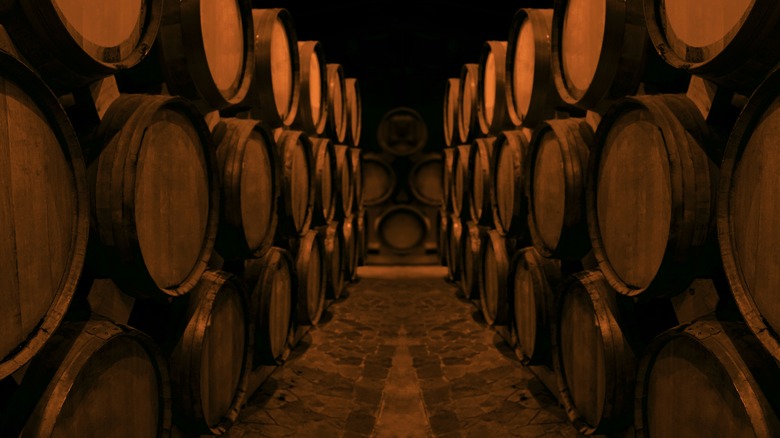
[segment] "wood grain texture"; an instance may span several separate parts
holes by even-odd
[[[408,186],[416,199],[424,204],[434,206],[441,206],[441,201],[443,196],[441,183],[443,171],[443,162],[441,154],[428,154],[419,158],[410,171]]]
[[[274,128],[291,125],[295,119],[301,92],[301,68],[297,37],[294,22],[288,11],[282,8],[270,8],[268,9],[253,9],[252,14],[254,33],[254,67],[252,85],[243,106],[249,105],[253,117],[264,122]]]
[[[313,184],[315,185],[315,192],[312,223],[316,225],[324,225],[329,223],[335,215],[337,197],[338,183],[337,161],[333,144],[329,139],[325,138],[310,137],[315,166],[315,171]]]
[[[397,181],[395,172],[390,164],[385,161],[380,154],[372,153],[366,153],[363,158],[361,170],[364,190],[363,195],[363,201],[366,206],[373,206],[382,204],[390,198],[396,190]]]
[[[0,413],[1,433],[5,436],[35,437],[44,436],[86,436],[96,434],[103,436],[130,437],[140,436],[165,437],[171,434],[171,390],[167,365],[151,338],[141,332],[125,326],[118,326],[106,321],[93,321],[63,324],[31,364],[7,412]]]
[[[556,310],[552,336],[553,363],[558,380],[559,395],[567,411],[570,421],[580,432],[587,435],[618,432],[630,424],[630,409],[633,396],[636,360],[619,323],[620,316],[615,294],[599,271],[584,271],[567,278],[559,289],[560,293],[556,300]]]
[[[305,235],[310,228],[316,191],[315,172],[315,165],[311,140],[302,131],[285,130],[277,140],[277,146],[276,157],[279,161],[281,170],[280,177],[281,184],[280,191],[280,225],[279,234],[293,237]]]
[[[213,249],[219,213],[219,191],[216,159],[207,127],[195,108],[182,99],[162,96],[124,95],[112,104],[94,137],[94,149],[101,150],[98,158],[90,166],[94,217],[101,250],[94,254],[107,268],[107,272],[125,293],[142,297],[183,295],[190,291],[200,278]]]
[[[527,188],[529,216],[528,223],[531,237],[535,247],[543,256],[571,260],[580,260],[591,248],[586,219],[585,200],[588,169],[589,150],[594,141],[592,128],[582,119],[573,118],[565,120],[552,120],[541,123],[532,137],[528,161],[529,165]]]
[[[247,261],[243,277],[250,290],[250,313],[254,328],[253,369],[266,365],[279,365],[283,363],[290,351],[290,341],[293,334],[292,326],[293,320],[295,283],[293,258],[286,250],[276,247],[271,247],[264,257]]]
[[[298,45],[300,77],[299,101],[292,127],[306,132],[310,135],[323,135],[327,121],[328,107],[328,78],[323,46],[317,41],[299,41]]]
[[[779,390],[776,376],[779,370],[776,362],[769,356],[744,324],[703,320],[692,324],[681,325],[658,336],[646,352],[638,368],[635,420],[638,437],[680,437],[704,434],[710,436],[742,436],[771,437],[780,434],[780,422],[777,416],[778,403],[774,395]],[[708,403],[697,403],[693,400],[708,400]]]
[[[591,175],[587,191],[587,216],[592,245],[600,267],[609,282],[619,293],[633,296],[645,293],[653,295],[672,295],[681,291],[697,275],[705,275],[713,266],[711,247],[714,243],[714,199],[718,170],[706,153],[715,149],[710,133],[694,104],[684,95],[660,95],[627,99],[612,107],[600,124],[589,171]]]
[[[159,0],[127,0],[109,3],[93,0],[84,1],[70,0],[37,0],[14,3],[3,23],[13,41],[28,62],[36,68],[50,86],[60,94],[76,89],[121,70],[133,67],[147,55],[157,36],[163,12],[163,2]]]
[[[277,199],[278,195],[276,161],[274,155],[275,144],[272,135],[262,123],[254,120],[222,119],[223,126],[217,129],[215,137],[221,136],[217,149],[217,158],[220,171],[221,193],[219,230],[217,236],[215,247],[222,257],[228,260],[263,256],[270,248],[275,234],[277,222]]]
[[[476,268],[481,270],[479,276],[479,293],[482,315],[489,326],[507,325],[510,317],[510,300],[509,273],[510,265],[507,250],[507,242],[496,230],[490,230],[480,244],[479,257],[480,263]]]
[[[317,231],[310,230],[302,236],[298,245],[295,265],[296,269],[297,295],[296,319],[299,324],[313,326],[318,323],[324,309],[327,278],[325,251],[321,240],[317,238]]]
[[[489,189],[493,219],[496,230],[502,235],[526,235],[528,210],[526,196],[526,188],[529,163],[527,159],[529,151],[528,141],[523,131],[504,131],[496,139],[494,143],[494,149],[491,159],[490,189]]]
[[[460,95],[460,78],[448,78],[446,84],[444,94],[443,115],[443,119],[445,146],[450,147],[454,147],[461,143],[458,129],[458,125],[460,116],[460,106],[461,102]]]
[[[644,14],[649,35],[656,50],[670,65],[704,77],[728,88],[748,92],[755,88],[777,63],[780,40],[774,31],[780,22],[780,8],[776,2],[756,0],[714,1],[689,0],[672,2],[664,0],[655,0],[644,3]]]
[[[420,113],[411,108],[404,107],[400,107],[388,111],[382,118],[377,129],[377,138],[380,148],[393,156],[409,156],[421,151],[427,143],[428,137],[428,132],[426,124]]]
[[[248,378],[252,363],[253,335],[250,322],[250,309],[244,284],[239,278],[227,273],[218,271],[206,271],[198,284],[188,296],[184,331],[172,351],[170,358],[174,421],[176,425],[185,431],[204,434],[222,434],[235,422],[247,395]]]
[[[89,224],[89,207],[86,170],[79,143],[65,113],[50,90],[24,65],[10,55],[2,53],[0,59],[0,153],[0,221],[3,225],[0,235],[0,334],[0,379],[5,378],[30,360],[42,346],[60,323],[71,301],[84,264]]]
[[[460,99],[459,104],[458,131],[460,139],[460,144],[469,144],[478,136],[480,128],[477,112],[478,79],[479,75],[479,65],[475,63],[463,64],[460,76]]]
[[[341,64],[330,63],[326,65],[328,84],[328,103],[327,120],[325,132],[328,137],[336,144],[344,144],[347,133],[347,100],[345,78],[344,70]]]

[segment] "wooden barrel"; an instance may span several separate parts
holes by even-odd
[[[109,274],[117,285],[126,293],[142,297],[183,295],[190,291],[200,279],[213,249],[219,215],[219,190],[217,165],[208,128],[194,106],[180,98],[145,95],[123,95],[109,107],[95,135],[92,150],[100,150],[99,155],[89,166],[92,195],[92,214],[95,220],[95,236],[100,242],[100,250],[92,253],[91,262]]]
[[[285,361],[290,351],[290,341],[294,334],[292,328],[293,318],[295,278],[293,261],[291,256],[286,250],[273,246],[262,258],[247,261],[243,277],[250,290],[250,313],[254,328],[253,368],[265,365],[280,365]]]
[[[242,259],[263,256],[272,245],[277,223],[277,199],[278,193],[276,163],[274,157],[275,142],[272,135],[261,122],[253,120],[223,119],[223,125],[215,129],[214,136],[217,147],[217,158],[221,187],[220,218],[215,247],[222,257],[228,260]]]
[[[510,315],[509,272],[510,268],[509,257],[507,253],[507,241],[495,230],[490,230],[482,241],[479,250],[480,263],[476,268],[481,270],[478,276],[480,302],[483,316],[489,326],[508,325]]]
[[[396,189],[397,180],[395,172],[390,164],[385,161],[381,154],[372,153],[368,153],[363,155],[361,174],[362,172],[362,184],[364,188],[363,197],[363,201],[366,206],[376,206],[382,204],[392,196]]]
[[[393,205],[383,211],[377,220],[376,227],[378,237],[383,246],[387,248],[391,251],[398,254],[407,254],[421,248],[424,244],[430,228],[429,222],[425,215],[419,209],[406,205]]]
[[[524,131],[504,131],[495,139],[491,165],[489,190],[493,220],[496,230],[503,236],[510,234],[515,235],[526,234],[528,210],[525,191],[529,152],[528,139]]]
[[[338,176],[335,149],[330,139],[325,138],[309,137],[313,147],[313,153],[315,165],[315,176],[314,180],[315,190],[315,194],[313,210],[313,222],[317,225],[324,225],[328,223],[333,219],[336,209]]]
[[[296,315],[298,324],[314,326],[318,323],[324,309],[327,281],[325,251],[321,241],[317,237],[317,231],[310,230],[300,238],[295,249],[296,257],[297,297],[296,301],[297,305]]]
[[[251,58],[257,54],[253,30],[259,27],[253,26],[251,6],[249,0],[231,0],[209,1],[192,0],[185,2],[164,2],[164,11],[160,31],[155,44],[159,50],[160,63],[169,93],[205,103],[206,109],[221,109],[240,103],[252,95],[253,76],[257,76],[253,69],[258,63]]]
[[[644,14],[649,35],[657,51],[666,62],[673,66],[706,78],[733,89],[746,90],[755,88],[780,59],[780,40],[775,31],[780,24],[780,5],[773,1],[729,0],[710,1],[694,0],[683,2],[672,2],[664,0],[644,2]]]
[[[514,16],[510,29],[506,57],[506,80],[511,102],[518,119],[524,127],[534,127],[542,121],[553,118],[556,106],[561,102],[557,92],[550,67],[551,63],[551,31],[553,15],[553,9],[519,9]]]
[[[722,163],[717,212],[720,252],[733,296],[747,324],[768,351],[780,361],[780,309],[775,294],[780,281],[774,273],[777,269],[774,240],[779,221],[776,211],[777,163],[773,160],[775,131],[779,123],[776,110],[780,101],[780,72],[776,69],[756,91],[746,105],[731,134]]]
[[[436,153],[423,156],[414,164],[409,174],[409,181],[408,186],[416,199],[424,204],[434,206],[441,206],[443,197],[441,184],[443,171],[443,162],[441,154]]]
[[[343,67],[339,64],[327,64],[328,92],[328,103],[327,120],[325,133],[329,137],[337,144],[344,144],[347,133],[347,106],[346,85]]]
[[[681,291],[698,275],[706,275],[713,264],[715,228],[715,185],[718,179],[718,170],[705,151],[714,149],[705,122],[693,102],[683,95],[659,95],[655,96],[628,98],[612,106],[600,123],[590,163],[587,193],[587,218],[594,254],[607,280],[618,293],[633,296],[644,293],[655,295],[671,295]]]
[[[451,194],[452,211],[454,215],[466,219],[470,218],[470,213],[471,209],[470,202],[471,195],[469,185],[469,160],[471,145],[461,145],[456,148],[453,158],[453,176]]]
[[[352,162],[350,148],[344,145],[334,145],[337,162],[337,178],[338,182],[336,196],[337,196],[336,207],[336,219],[342,219],[350,214],[353,210],[353,206],[355,202],[355,192],[352,185],[354,179]]]
[[[198,284],[187,298],[184,331],[173,349],[170,359],[174,423],[183,430],[194,433],[222,435],[236,420],[247,395],[248,379],[252,364],[253,334],[250,330],[250,310],[244,283],[238,278],[228,273],[217,271],[206,271]]]
[[[481,134],[495,136],[504,130],[513,129],[521,124],[515,113],[506,72],[506,63],[507,41],[488,41],[484,44],[479,64],[477,92],[477,112]]]
[[[345,271],[345,264],[349,262],[341,223],[332,220],[327,226],[323,226],[318,229],[319,237],[321,241],[325,256],[324,260],[325,262],[326,287],[325,288],[326,298],[333,299],[339,299],[344,289]]]
[[[454,157],[456,153],[456,148],[446,148],[442,151],[443,155],[443,166],[441,182],[441,188],[442,194],[441,203],[442,209],[448,212],[452,212],[453,210],[451,196],[452,198],[452,188],[454,180],[454,170],[453,166],[454,162]]]
[[[480,134],[479,119],[477,113],[477,91],[479,72],[479,64],[471,63],[463,66],[461,70],[459,96],[460,94],[459,106],[458,129],[460,144],[469,144]]]
[[[75,0],[41,0],[35,1],[14,2],[12,8],[2,21],[14,44],[30,64],[34,66],[48,84],[59,93],[64,93],[138,64],[148,53],[158,33],[163,12],[163,0],[144,0],[126,1],[119,4],[97,1],[87,3]]]
[[[771,437],[780,435],[779,404],[777,396],[780,391],[777,376],[780,371],[776,362],[769,356],[744,325],[739,323],[702,320],[690,325],[679,326],[660,335],[646,351],[638,368],[635,413],[635,426],[638,437],[742,436]]]
[[[510,291],[512,295],[513,317],[515,331],[518,340],[516,348],[517,355],[526,365],[545,365],[550,363],[551,355],[551,348],[550,327],[554,320],[555,291],[561,278],[560,263],[549,259],[543,258],[534,247],[526,247],[515,254],[511,263],[510,280]]]
[[[437,254],[439,257],[439,261],[442,266],[448,266],[447,260],[449,251],[448,244],[449,244],[448,231],[450,227],[449,222],[451,218],[447,212],[441,209],[437,209],[436,214],[436,222]],[[448,278],[449,276],[449,269],[448,271]]]
[[[463,224],[460,241],[458,247],[460,251],[458,256],[461,270],[461,290],[467,299],[478,299],[480,294],[479,287],[479,278],[481,262],[480,254],[480,250],[483,240],[487,238],[487,229],[478,225],[472,221],[468,221]]]
[[[296,33],[293,20],[287,9],[278,8],[274,9],[253,9],[252,14],[254,33],[254,76],[251,88],[245,102],[251,109],[252,117],[262,121],[271,127],[289,126],[294,121],[300,97],[300,63]]]
[[[630,423],[631,404],[633,397],[636,364],[634,354],[623,333],[615,294],[599,271],[584,271],[567,278],[559,289],[560,294],[556,302],[556,320],[553,325],[553,363],[558,380],[559,396],[573,425],[582,433],[588,435],[618,432]]]
[[[305,235],[309,230],[312,219],[316,189],[315,166],[311,140],[302,131],[285,130],[277,140],[277,158],[280,162],[281,178],[279,212],[281,217],[280,226],[282,233],[293,237]]]
[[[528,219],[529,231],[535,247],[544,257],[571,260],[580,260],[591,248],[587,225],[585,203],[589,153],[594,141],[592,128],[583,119],[573,118],[562,120],[551,120],[541,123],[537,128],[532,139],[530,150],[527,189],[529,214]]]
[[[460,78],[449,78],[447,81],[444,94],[443,116],[444,138],[446,147],[453,147],[460,144],[460,135],[458,131],[458,123],[460,115]]]
[[[357,79],[353,78],[345,78],[346,96],[346,122],[345,144],[351,147],[359,147],[362,129],[362,102]]]
[[[60,323],[71,301],[83,267],[89,231],[89,204],[85,163],[75,132],[54,95],[30,69],[3,51],[0,55],[0,80],[2,84],[0,118],[9,122],[0,124],[0,221],[3,225],[0,240],[0,260],[4,260],[0,278],[0,381],[33,358]]]
[[[452,280],[460,283],[462,276],[461,247],[461,243],[463,231],[463,224],[460,218],[452,214],[448,222],[447,235],[448,242],[447,245],[447,260],[446,265],[448,268],[449,275]]]
[[[586,109],[593,107],[602,100],[612,100],[635,93],[642,78],[649,42],[642,13],[642,0],[559,0],[555,2],[551,34],[552,56],[552,73],[558,93],[564,102]]]
[[[365,266],[367,258],[368,252],[369,231],[368,224],[368,209],[363,209],[362,211],[357,213],[357,229],[358,251],[358,266]]]
[[[400,107],[387,112],[380,121],[377,131],[377,137],[379,145],[383,150],[394,156],[409,156],[421,151],[426,146],[428,137],[427,126],[421,115],[415,109],[404,107]]]
[[[350,150],[350,155],[353,172],[353,177],[352,184],[354,195],[353,212],[358,212],[363,209],[364,203],[362,168],[362,149],[353,147]]]
[[[469,192],[470,196],[469,202],[471,218],[476,221],[481,225],[491,226],[493,222],[491,204],[490,188],[491,182],[491,160],[496,137],[476,138],[469,151],[468,168]]]
[[[159,349],[147,335],[129,327],[115,325],[107,321],[89,321],[78,323],[65,323],[55,333],[40,353],[32,360],[21,384],[8,405],[7,411],[0,413],[0,435],[17,437],[90,436],[135,437],[165,437],[171,434],[171,383],[165,359],[159,354]]]
[[[300,80],[298,105],[292,127],[303,131],[310,135],[320,135],[324,133],[328,110],[328,79],[323,46],[317,41],[299,41],[298,44]]]
[[[342,225],[346,255],[345,278],[350,281],[357,279],[357,271],[360,247],[359,249],[359,233],[358,220],[359,214],[355,213],[345,219]]]

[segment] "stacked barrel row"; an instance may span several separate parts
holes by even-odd
[[[584,434],[618,434],[630,427],[638,436],[776,436],[780,431],[777,378],[780,349],[775,293],[778,283],[776,224],[777,156],[768,146],[778,140],[775,112],[780,93],[776,28],[780,9],[774,2],[567,1],[560,0],[552,10],[522,9],[514,16],[507,42],[486,42],[480,63],[464,66],[460,77],[448,80],[444,109],[446,155],[443,188],[450,193],[441,241],[450,274],[465,295],[479,304],[486,323],[505,333],[523,363],[553,370],[557,381],[554,389],[576,428]]]
[[[0,166],[2,217],[0,300],[0,436],[169,436],[174,429],[189,434],[220,435],[231,427],[248,396],[250,375],[283,362],[304,327],[316,325],[329,299],[337,299],[355,272],[360,241],[359,172],[360,98],[356,79],[345,79],[341,65],[325,63],[323,46],[315,41],[298,41],[291,16],[285,9],[252,9],[248,0],[96,2],[61,1],[5,2],[0,8],[1,119]]]
[[[436,264],[436,213],[441,201],[441,187],[442,159],[440,154],[425,152],[428,141],[428,130],[425,122],[419,113],[412,108],[400,107],[388,111],[380,121],[377,134],[379,150],[364,154],[363,173],[364,200],[368,227],[368,262],[372,264]]]

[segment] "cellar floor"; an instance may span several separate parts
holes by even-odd
[[[485,326],[475,307],[456,293],[456,288],[444,281],[445,269],[437,267],[361,267],[358,273],[362,280],[350,286],[343,299],[332,304],[318,327],[307,334],[284,366],[277,369],[250,400],[228,435],[232,438],[297,436],[306,437],[484,437],[503,436],[536,437],[577,437],[577,433],[569,424],[563,411],[542,383],[516,360],[513,353],[493,330]]]

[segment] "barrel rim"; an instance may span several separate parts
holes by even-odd
[[[478,136],[479,124],[479,120],[477,114],[477,82],[479,65],[476,63],[467,63],[462,66],[460,76],[459,102],[460,112],[458,119],[458,131],[461,144],[470,143]],[[467,87],[471,89],[471,101],[464,105],[464,101],[466,94],[463,90]],[[464,120],[466,112],[462,110],[466,106],[470,107],[469,116],[469,120]]]
[[[513,98],[509,94],[511,88],[506,85],[507,47],[507,41],[486,41],[483,46],[478,66],[477,85],[477,113],[480,130],[484,136],[497,136],[503,129],[513,129],[520,126],[521,122],[514,109]],[[495,76],[495,99],[492,119],[488,121],[485,108],[484,95],[485,70],[487,59],[491,54],[494,58]]]
[[[468,167],[467,177],[469,190],[469,211],[472,219],[475,219],[479,225],[484,225],[488,226],[493,225],[490,190],[491,178],[490,174],[491,170],[492,152],[497,137],[482,137],[474,140],[469,150]],[[477,170],[480,170],[482,182],[482,201],[479,206],[474,198],[475,194],[474,186],[477,174]],[[481,169],[476,169],[477,163],[476,158],[479,154],[480,159]]]
[[[459,244],[459,257],[461,269],[461,289],[464,295],[468,299],[475,299],[479,297],[479,287],[481,270],[476,267],[480,265],[479,261],[479,246],[487,231],[486,227],[480,226],[473,220],[467,220],[462,228],[461,238]],[[467,278],[465,266],[472,266],[472,278]],[[467,248],[470,248],[471,256],[471,260],[468,260]]]
[[[280,177],[283,182],[280,192],[280,199],[286,216],[291,219],[281,222],[285,232],[295,236],[304,236],[310,228],[312,222],[316,190],[315,175],[315,164],[311,140],[304,132],[295,130],[283,130],[277,141],[277,156],[282,158],[280,162],[281,169]],[[307,206],[299,225],[295,223],[296,213],[293,209],[292,193],[292,161],[290,157],[299,142],[307,161],[309,186],[307,196]]]
[[[342,223],[334,220],[318,228],[318,238],[322,240],[325,251],[326,261],[327,281],[325,294],[327,299],[339,300],[344,290],[345,270],[345,259],[347,259],[347,253]],[[334,249],[334,245],[338,245],[339,265],[339,269],[335,269],[333,264],[337,259],[333,257]]]
[[[337,197],[337,204],[338,206],[335,218],[342,219],[348,216],[352,213],[355,202],[355,189],[350,189],[345,199],[342,188],[344,178],[350,181],[350,188],[353,186],[352,182],[354,179],[354,172],[352,159],[348,145],[334,144],[336,155],[339,178]],[[344,172],[348,174],[344,177]]]
[[[363,199],[364,205],[371,207],[380,205],[389,199],[397,189],[397,176],[392,166],[382,158],[382,155],[377,153],[367,153],[362,155],[362,162],[375,164],[384,169],[390,178],[390,185],[389,189],[379,197],[374,199]],[[361,175],[363,174],[361,170]]]
[[[510,264],[510,260],[507,249],[507,243],[504,238],[495,230],[489,230],[486,234],[486,238],[481,240],[480,244],[479,257],[480,260],[479,267],[481,271],[478,284],[479,290],[480,307],[484,318],[488,326],[492,327],[506,325],[509,323],[510,316],[511,312],[510,308],[509,273],[511,269]],[[495,315],[490,312],[487,305],[487,289],[485,281],[486,261],[488,260],[486,256],[488,248],[493,251],[496,264],[497,294],[497,310]]]
[[[362,101],[357,78],[345,78],[346,96],[347,105],[346,106],[348,115],[347,118],[347,125],[345,135],[345,143],[351,147],[359,147],[362,130]],[[354,106],[350,102],[354,103]]]
[[[299,67],[300,82],[299,91],[299,99],[295,116],[291,126],[318,136],[324,133],[328,117],[329,108],[328,101],[328,80],[326,63],[323,46],[319,41],[298,41]],[[310,91],[309,87],[310,81],[310,62],[301,62],[308,59],[313,56],[317,58],[320,66],[320,116],[318,120],[313,120],[311,112]]]
[[[327,63],[328,86],[328,120],[326,124],[326,131],[336,144],[344,144],[347,136],[347,98],[345,74],[343,67],[340,63]],[[333,90],[338,82],[341,90],[341,123],[336,127],[335,103]]]
[[[311,326],[316,326],[322,316],[325,305],[326,291],[326,281],[319,282],[319,289],[317,307],[314,315],[310,315],[308,305],[308,288],[309,262],[315,251],[321,256],[324,255],[324,248],[320,239],[316,238],[318,234],[316,230],[309,230],[305,235],[301,236],[298,243],[295,267],[295,274],[298,279],[296,298],[297,296],[296,319],[300,325]],[[325,259],[320,256],[320,270],[319,277],[322,281],[326,277],[326,263],[322,263]]]
[[[489,190],[491,207],[495,229],[503,236],[520,233],[525,234],[523,228],[527,228],[528,219],[528,204],[526,194],[526,187],[529,182],[527,178],[530,171],[529,151],[530,143],[524,131],[520,130],[502,131],[496,138],[493,144],[493,151],[490,162],[490,177]],[[514,180],[512,185],[513,189],[513,206],[509,223],[505,224],[502,219],[501,208],[498,199],[498,185],[497,181],[499,176],[498,168],[501,160],[502,152],[504,147],[510,147],[513,151]]]
[[[337,162],[334,144],[329,138],[317,137],[309,137],[312,144],[315,163],[315,193],[312,223],[323,225],[330,223],[333,219],[335,215],[336,206],[337,176]],[[329,166],[331,170],[330,177],[331,196],[327,201],[327,206],[324,202],[322,191],[322,179],[325,166]]]
[[[457,146],[454,150],[456,151],[453,157],[453,175],[452,182],[453,186],[450,192],[450,201],[452,208],[452,212],[459,217],[464,215],[469,216],[471,209],[470,205],[471,191],[469,186],[468,169],[468,165],[471,145],[467,144]],[[460,183],[464,190],[459,198],[456,190],[458,182],[458,172],[460,171],[462,177]]]
[[[460,142],[458,128],[458,121],[460,117],[460,78],[448,78],[445,85],[443,112],[444,142],[446,147],[450,148],[455,146]],[[450,118],[448,109],[449,105],[453,105],[452,118],[454,120],[449,121]],[[448,121],[453,126],[448,129]],[[453,96],[456,100],[452,103]]]
[[[383,224],[391,215],[404,212],[410,216],[414,216],[423,227],[420,239],[407,249],[397,248],[387,241],[381,232],[377,233],[378,238],[383,246],[392,252],[400,255],[404,255],[413,252],[418,248],[424,245],[428,234],[431,228],[431,225],[429,220],[422,211],[409,205],[400,204],[393,205],[383,210],[381,214],[375,219],[375,224],[374,229],[381,230]]]
[[[410,170],[409,177],[410,184],[409,185],[410,190],[416,199],[422,203],[431,206],[441,206],[442,204],[441,199],[436,199],[424,196],[424,195],[416,185],[412,183],[414,180],[417,174],[422,168],[424,166],[434,162],[440,162],[443,170],[444,164],[443,156],[439,153],[430,153],[422,156],[418,159]]]

